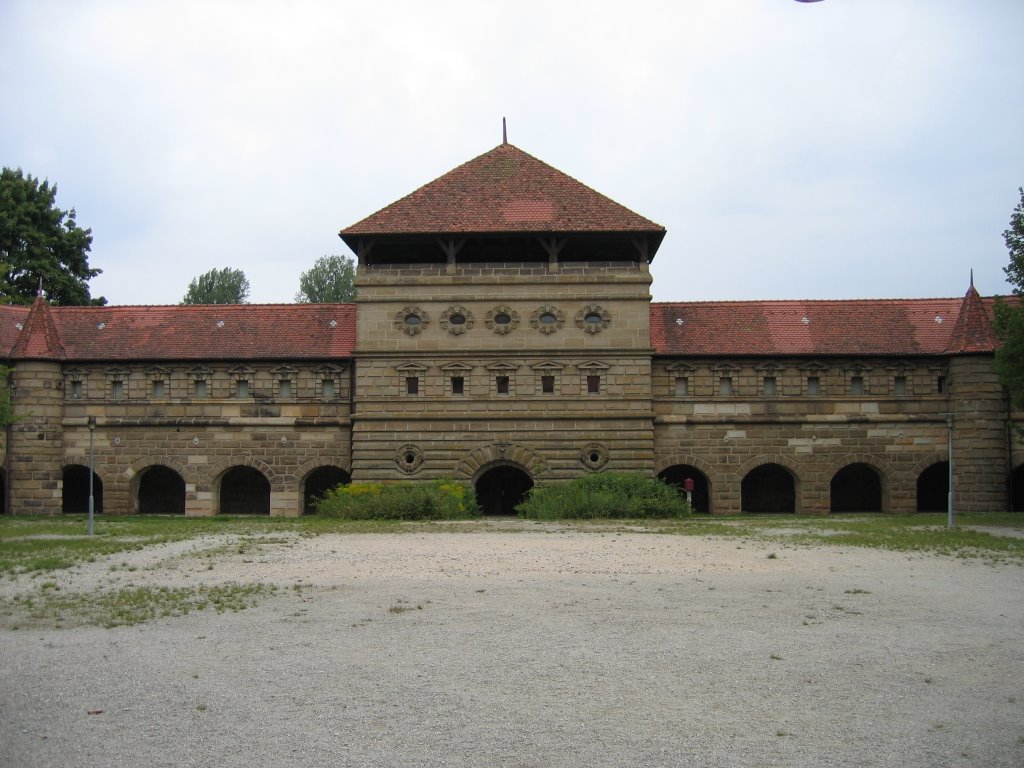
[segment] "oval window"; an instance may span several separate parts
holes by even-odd
[[[404,457],[404,459],[407,465],[413,465],[416,461],[416,455],[411,452],[407,452]]]
[[[422,319],[419,315],[413,314],[409,314],[405,316],[404,321],[405,324],[411,326],[417,326],[422,323]]]
[[[586,314],[584,319],[587,324],[601,324],[603,320],[602,316],[598,313],[591,312],[591,313]]]
[[[458,313],[450,315],[447,319],[449,324],[454,325],[464,325],[466,322],[466,317],[461,314]]]
[[[546,325],[550,325],[557,322],[557,318],[555,314],[549,312],[545,312],[539,316],[539,322]]]
[[[510,315],[506,313],[497,313],[493,319],[495,324],[500,325],[507,325],[511,323],[512,319]]]

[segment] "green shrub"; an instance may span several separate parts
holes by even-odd
[[[329,517],[353,520],[386,519],[395,520],[417,520],[462,519],[472,517],[476,514],[475,500],[467,485],[454,480],[439,480],[427,482],[406,481],[395,483],[356,483],[339,486],[327,492],[315,505],[317,513]]]
[[[566,482],[533,488],[525,501],[515,508],[524,517],[535,519],[595,519],[608,518],[625,519],[683,517],[691,512],[686,502],[673,487],[659,480],[634,473],[603,472]]]

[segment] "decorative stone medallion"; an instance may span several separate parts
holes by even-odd
[[[604,446],[598,443],[592,443],[585,446],[582,450],[579,457],[583,466],[591,470],[597,470],[605,466],[609,459],[608,449]]]
[[[429,323],[429,319],[426,313],[418,307],[414,306],[405,306],[395,315],[394,322],[396,329],[402,331],[408,335],[413,336],[419,334]]]
[[[530,323],[532,327],[546,334],[551,334],[564,326],[564,314],[556,307],[549,305],[545,305],[540,307],[531,314]]]
[[[575,320],[576,326],[588,333],[595,334],[605,329],[610,325],[611,317],[607,310],[598,305],[586,305],[581,310],[576,313]]]
[[[507,306],[498,306],[489,311],[485,318],[485,323],[487,327],[496,333],[502,335],[507,334],[519,326],[520,319],[519,313]]]
[[[474,318],[471,312],[466,308],[462,306],[450,306],[440,315],[440,326],[447,332],[454,335],[461,335],[474,326]]]
[[[396,452],[394,460],[398,469],[405,474],[411,475],[415,473],[422,467],[424,460],[423,452],[418,446],[411,444],[407,444],[400,447]]]

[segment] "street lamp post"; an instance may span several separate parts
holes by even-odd
[[[948,445],[948,485],[947,508],[947,529],[952,529],[954,526],[954,484],[953,433],[954,418],[951,412],[947,417]]]
[[[89,485],[88,508],[88,525],[87,529],[88,535],[93,535],[94,531],[94,453],[93,449],[94,441],[94,434],[96,426],[96,417],[88,416],[89,442]]]

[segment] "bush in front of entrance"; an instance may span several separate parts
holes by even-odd
[[[639,474],[604,472],[565,482],[535,487],[524,501],[515,508],[522,517],[537,519],[594,519],[609,518],[624,519],[681,517],[690,513],[689,506],[673,487],[662,481]]]
[[[327,492],[315,505],[316,512],[327,517],[355,520],[385,519],[394,520],[419,520],[462,519],[474,517],[477,511],[474,498],[467,486],[454,480],[440,480],[428,482],[367,483],[354,483],[339,486]]]

